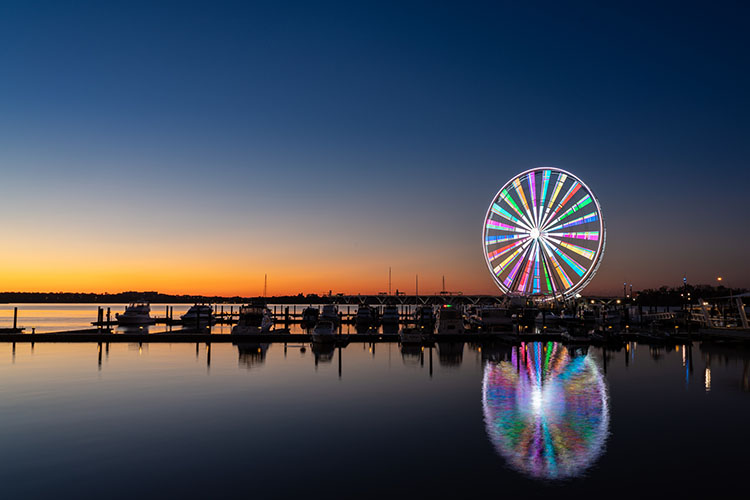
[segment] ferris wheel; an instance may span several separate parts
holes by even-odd
[[[486,262],[497,286],[506,294],[550,298],[569,298],[584,288],[593,277],[601,261],[606,241],[605,226],[599,203],[591,190],[578,178],[569,172],[553,167],[538,167],[521,173],[510,180],[500,189],[488,208],[483,227],[483,248]]]

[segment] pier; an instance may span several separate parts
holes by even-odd
[[[624,300],[609,297],[589,297],[565,303],[537,303],[516,297],[452,294],[445,293],[434,295],[340,295],[325,297],[317,304],[301,303],[295,304],[267,302],[267,306],[276,326],[269,332],[256,335],[230,335],[225,327],[213,332],[206,324],[206,318],[196,317],[195,322],[175,318],[173,305],[154,306],[150,324],[123,328],[117,321],[111,307],[98,306],[91,327],[80,326],[72,329],[40,333],[18,326],[18,307],[13,308],[12,327],[0,328],[0,342],[152,342],[195,343],[257,342],[268,343],[311,342],[310,331],[296,326],[313,327],[303,324],[303,311],[310,307],[321,310],[324,305],[332,303],[338,306],[338,334],[336,342],[342,344],[353,342],[399,342],[398,327],[414,322],[414,312],[421,306],[439,307],[449,305],[462,311],[467,328],[465,333],[447,335],[424,330],[424,345],[438,341],[483,342],[487,341],[518,342],[553,341],[571,344],[615,344],[633,341],[656,344],[686,342],[696,340],[750,342],[750,334],[742,301],[736,297],[730,302],[739,312],[733,316],[723,307],[721,314],[711,313],[706,302],[682,310],[645,308]],[[349,325],[356,325],[357,310],[364,305],[374,309],[377,317],[388,306],[398,306],[398,324],[392,324],[391,329],[381,333],[378,319],[354,333]],[[508,325],[489,329],[478,325],[469,317],[482,307],[500,308],[508,317]],[[232,326],[238,322],[240,313],[239,304],[210,304],[211,324]]]

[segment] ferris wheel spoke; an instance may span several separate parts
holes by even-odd
[[[526,257],[530,251],[531,245],[529,245],[522,248],[525,250],[520,253],[520,258],[517,259],[510,272],[505,278],[504,283],[508,290],[513,291],[513,286],[521,266],[526,259]]]
[[[556,258],[552,250],[550,245],[544,240],[542,240],[542,244],[546,255],[552,263],[554,269],[558,275],[563,284],[563,288],[570,288],[573,284],[569,277]]]
[[[509,235],[503,235],[487,236],[485,239],[485,245],[501,244],[510,241],[524,238],[528,238],[528,235],[522,234],[513,234]]]
[[[537,217],[538,217],[537,224],[538,226],[541,225],[545,203],[551,174],[550,170],[544,170],[542,174],[542,188],[541,197],[539,201],[539,205]]]
[[[527,221],[531,227],[534,227],[533,218],[530,211],[528,202],[524,193],[523,188],[520,182],[520,177],[513,180],[513,185],[519,197],[520,198],[525,209],[525,211],[528,217]]]
[[[530,273],[533,267],[532,266],[536,253],[536,249],[538,244],[536,240],[531,246],[531,248],[527,255],[528,255],[526,262],[524,266],[524,270],[521,276],[520,281],[518,285],[518,292],[525,292],[527,287],[529,283],[529,279]]]
[[[550,270],[551,270],[546,256],[540,245],[540,254],[544,279],[547,287],[547,290],[555,294],[557,291],[555,284],[554,276],[552,276]]]
[[[531,226],[514,216],[506,210],[496,203],[493,203],[491,211],[495,214],[529,231],[531,230]],[[518,212],[519,216],[523,217],[519,210]],[[512,206],[515,205],[514,201],[513,203],[508,203]],[[508,200],[512,202],[513,200],[509,198]]]
[[[541,292],[541,287],[542,283],[540,269],[540,250],[538,242],[535,246],[534,267],[532,278],[532,293],[537,294]]]
[[[556,295],[562,296],[568,287],[564,278],[569,279],[561,265],[555,261],[553,262],[554,257],[545,250],[543,254],[547,262],[550,272],[551,281]],[[542,245],[543,249],[544,245]]]
[[[568,228],[592,222],[595,222],[599,219],[596,212],[593,212],[577,218],[566,223],[557,225],[551,228],[545,228],[545,231],[550,232]]]
[[[527,240],[521,240],[509,244],[501,248],[488,253],[488,258],[490,262],[496,259],[501,257],[518,246],[523,244]]]
[[[587,194],[569,209],[560,215],[553,221],[546,223],[546,225],[551,225],[560,222],[592,203],[592,199],[590,195]]]
[[[504,189],[501,193],[500,199],[508,204],[513,210],[524,222],[529,228],[532,226],[531,222],[526,219],[526,217],[520,208],[507,189]]]
[[[530,242],[526,241],[524,242],[519,242],[523,245],[519,248],[518,248],[495,267],[493,269],[494,274],[499,277],[501,273],[511,265],[520,254],[521,256]]]
[[[486,220],[486,228],[492,230],[514,232],[529,232],[525,230],[525,229],[503,223],[490,219]]]
[[[528,183],[530,194],[531,204],[533,215],[532,219],[536,228],[538,225],[537,207],[536,192],[536,184],[535,180],[536,174],[535,172],[530,172],[527,176]]]
[[[587,231],[585,232],[560,232],[554,233],[546,232],[547,236],[553,236],[561,238],[578,239],[598,241],[599,237],[599,231]]]
[[[593,260],[595,253],[594,251],[589,249],[554,238],[548,236],[546,240],[553,242],[560,247],[564,248],[573,252],[589,260]]]
[[[586,268],[579,263],[571,256],[561,250],[554,242],[548,240],[544,242],[546,242],[552,250],[559,257],[581,278],[586,272]]]
[[[549,216],[548,220],[552,219],[568,202],[576,192],[580,189],[581,185],[578,181],[574,181],[566,193],[561,199],[561,200],[556,206],[553,212]],[[546,221],[542,221],[542,226],[546,225]]]
[[[545,209],[545,213],[542,219],[542,224],[548,216],[567,178],[567,174],[558,174],[558,176],[553,191],[548,204]]]

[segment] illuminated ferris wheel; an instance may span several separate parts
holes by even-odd
[[[565,299],[574,295],[584,288],[593,277],[601,261],[605,245],[605,226],[599,202],[589,188],[572,173],[553,167],[539,167],[524,172],[511,179],[499,190],[488,209],[483,228],[483,243],[485,259],[497,286],[506,294],[549,298],[553,297]]]

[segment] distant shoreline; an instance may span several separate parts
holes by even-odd
[[[180,303],[193,304],[198,302],[211,303],[245,303],[257,300],[262,300],[289,303],[289,304],[306,303],[313,301],[328,302],[329,296],[307,295],[284,296],[263,298],[259,297],[184,295],[174,295],[155,292],[126,292],[110,294],[63,292],[0,292],[0,304],[47,303],[61,303],[76,304],[89,303],[93,304],[122,303],[129,303],[137,301],[146,301],[152,303]]]

